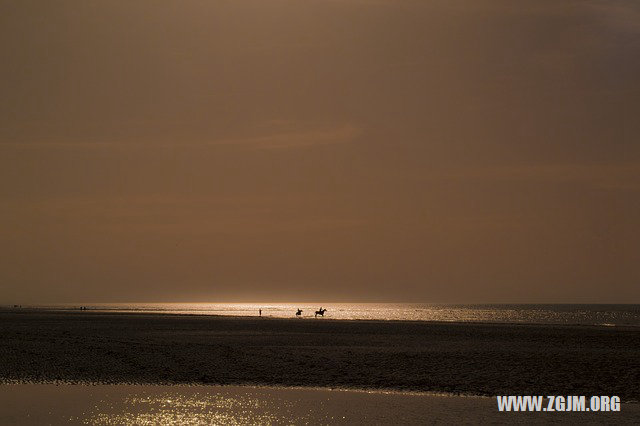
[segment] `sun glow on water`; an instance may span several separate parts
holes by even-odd
[[[126,424],[144,425],[205,424],[226,424],[230,425],[287,423],[292,422],[299,423],[309,420],[290,414],[291,403],[287,401],[273,401],[263,397],[262,399],[250,394],[244,395],[240,393],[232,396],[221,393],[211,393],[203,392],[187,393],[171,392],[171,393],[156,395],[152,394],[127,396],[122,401],[118,410],[113,410],[113,406],[106,410],[101,410],[97,407],[96,411],[84,420],[85,424],[103,425]]]
[[[552,324],[572,324],[618,326],[640,326],[640,305],[625,305],[531,304],[527,305],[505,304],[478,305],[415,304],[381,303],[326,303],[294,302],[288,303],[151,303],[84,304],[88,311],[204,315],[212,315],[279,318],[316,319],[316,313],[321,307],[326,310],[322,319],[361,320],[394,320],[462,322],[529,323]],[[62,304],[56,305],[33,307],[40,308],[62,310],[78,310],[80,305]],[[298,309],[302,311],[300,316],[295,316]]]

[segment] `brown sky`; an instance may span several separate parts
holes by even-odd
[[[78,301],[234,301],[289,300],[473,302],[640,302],[640,3],[620,0],[368,0],[0,1],[0,303],[24,303]]]

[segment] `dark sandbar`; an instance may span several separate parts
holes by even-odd
[[[57,381],[78,382],[170,384],[184,383],[289,386],[316,386],[336,388],[384,389],[488,395],[617,395],[626,401],[640,401],[640,330],[632,328],[569,326],[360,321],[311,320],[201,316],[0,310],[0,380],[26,382]]]

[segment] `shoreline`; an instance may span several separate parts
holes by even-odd
[[[600,324],[591,324],[547,322],[530,322],[466,321],[422,320],[400,319],[339,318],[323,317],[318,318],[306,317],[299,318],[293,317],[281,317],[265,315],[259,316],[200,313],[148,311],[127,311],[88,309],[84,310],[76,309],[56,309],[21,307],[19,308],[0,308],[0,314],[11,313],[36,313],[82,315],[95,315],[142,316],[206,318],[224,319],[255,320],[310,321],[340,322],[351,323],[399,323],[445,325],[457,325],[518,326],[583,328],[584,327],[601,329],[640,330],[640,325],[626,324],[621,325],[604,323]]]
[[[19,380],[11,381],[0,379],[0,386],[22,386],[26,385],[68,386],[98,387],[103,386],[156,387],[193,388],[210,388],[214,387],[225,388],[241,388],[255,390],[276,391],[280,390],[293,391],[299,390],[304,391],[315,391],[343,393],[389,395],[425,397],[444,398],[464,398],[489,400],[494,401],[497,395],[488,395],[457,392],[407,390],[388,388],[336,387],[305,385],[278,385],[249,383],[213,384],[194,382],[101,382],[75,381],[54,381],[50,380],[36,381],[23,381]],[[640,408],[640,400],[621,400],[620,403],[628,406],[632,405]]]
[[[241,388],[261,390],[292,390],[325,391],[369,394],[392,395],[421,396],[428,397],[459,398],[471,398],[496,399],[494,395],[485,395],[466,393],[459,393],[432,391],[424,391],[377,388],[349,387],[336,387],[305,385],[279,385],[247,383],[219,384],[211,384],[196,382],[105,382],[73,381],[63,380],[57,381],[53,380],[33,381],[16,380],[10,381],[0,379],[0,386],[44,385],[53,386],[82,386],[86,387],[105,386],[118,386],[181,387],[211,387],[234,388]],[[640,400],[620,401],[625,404],[640,404]]]

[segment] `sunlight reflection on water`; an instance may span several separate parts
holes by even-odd
[[[215,392],[207,392],[193,391],[194,387],[176,387],[169,391],[153,393],[158,387],[148,386],[146,392],[133,393],[118,400],[101,399],[84,418],[71,416],[70,420],[95,425],[114,425],[133,424],[138,425],[179,424],[209,424],[248,425],[305,423],[309,421],[308,417],[293,413],[293,402],[266,394],[256,394],[224,391],[219,389]]]
[[[222,424],[227,425],[326,424],[419,424],[429,423],[456,424],[488,423],[499,424],[527,423],[533,420],[541,421],[540,413],[498,413],[494,398],[417,394],[413,393],[348,391],[306,388],[266,388],[231,386],[91,385],[18,384],[0,385],[0,424],[40,425],[45,424],[136,425]],[[560,414],[552,417],[546,415],[545,420],[568,420],[585,424],[624,420],[637,423],[640,418],[640,407],[636,404],[625,404],[621,412]]]
[[[289,414],[290,402],[260,400],[254,397],[246,396],[231,397],[218,394],[210,394],[196,393],[192,395],[178,395],[174,394],[169,395],[128,397],[123,400],[123,406],[120,413],[106,412],[99,412],[95,413],[83,423],[99,425],[128,424],[147,425],[170,424],[222,424],[233,425],[286,423],[290,422],[299,423],[305,423],[304,419]],[[272,406],[276,402],[280,413],[274,412]]]
[[[261,308],[263,317],[284,318],[293,318],[297,309],[302,309],[301,319],[315,318],[315,311],[322,307],[329,309],[323,317],[335,319],[360,320],[399,320],[461,322],[532,323],[550,324],[619,325],[640,326],[640,305],[556,304],[537,304],[519,305],[507,304],[473,305],[370,303],[315,303],[302,302],[298,303],[144,303],[92,304],[86,305],[89,311],[211,315],[246,316],[258,316]],[[78,310],[77,306],[61,304],[37,307],[41,308],[64,310]]]

